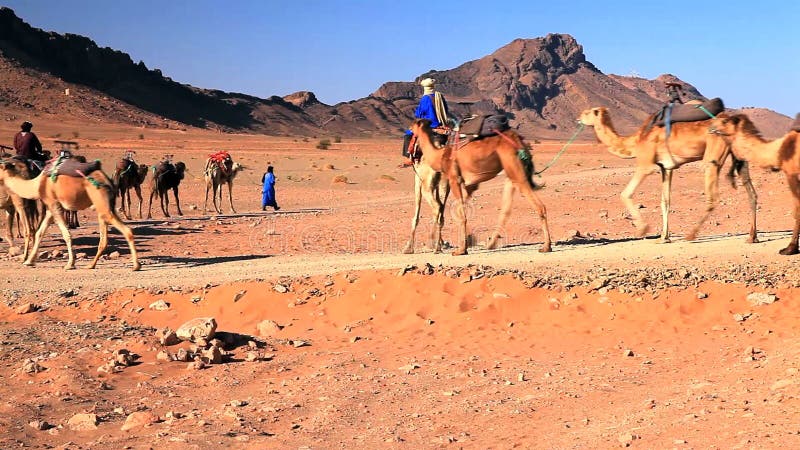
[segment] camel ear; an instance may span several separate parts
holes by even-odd
[[[738,126],[741,121],[741,118],[738,116],[732,116],[729,120],[729,121],[734,127]]]
[[[595,116],[599,116],[599,108],[595,108],[593,111]]]

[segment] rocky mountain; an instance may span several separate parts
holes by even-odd
[[[258,98],[250,95],[198,88],[177,82],[120,51],[99,47],[89,38],[72,34],[63,35],[34,28],[23,21],[10,8],[0,8],[0,72],[4,81],[0,88],[0,112],[22,108],[48,114],[64,114],[152,127],[197,127],[278,135],[298,135],[335,134],[345,136],[398,135],[410,122],[421,91],[418,81],[429,76],[437,80],[437,89],[446,95],[452,112],[457,118],[473,114],[506,113],[522,134],[541,139],[563,139],[572,134],[577,115],[587,107],[606,106],[612,109],[616,127],[623,133],[631,132],[666,101],[665,81],[684,83],[687,98],[704,98],[695,88],[672,75],[663,75],[653,80],[604,74],[586,59],[581,45],[570,35],[552,34],[536,39],[517,39],[489,55],[448,70],[426,72],[413,81],[386,82],[368,97],[334,105],[322,104],[312,92],[302,91],[283,97]],[[775,131],[788,128],[789,118],[767,110],[748,109],[758,124]]]

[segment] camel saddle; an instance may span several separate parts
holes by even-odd
[[[84,177],[93,172],[101,169],[101,164],[100,160],[95,160],[91,162],[81,162],[75,158],[59,159],[54,162],[56,163],[49,163],[44,170],[48,170],[51,175],[59,176]]]
[[[800,132],[800,113],[798,113],[795,118],[795,119],[790,128],[790,131],[795,131]]]
[[[672,109],[669,115],[669,123],[684,122],[693,122],[711,119],[718,114],[724,111],[725,108],[721,98],[714,98],[698,104],[681,104],[673,103]],[[669,106],[668,104],[656,114],[653,120],[652,124],[659,127],[665,127],[667,119],[667,110]]]
[[[208,156],[214,164],[215,163],[220,170],[226,174],[232,170],[233,161],[230,155],[227,151],[222,150],[212,154]]]
[[[465,119],[461,124],[459,128],[460,137],[470,140],[474,140],[496,135],[498,133],[510,129],[507,116],[503,115],[484,115]]]

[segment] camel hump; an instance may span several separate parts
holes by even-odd
[[[56,174],[60,176],[82,177],[96,171],[101,170],[101,164],[100,160],[95,160],[91,162],[81,162],[73,158],[63,160],[63,161],[55,167]]]
[[[790,131],[795,131],[800,132],[800,114],[799,112],[796,116],[794,121],[790,127]]]

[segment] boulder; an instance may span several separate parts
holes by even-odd
[[[205,318],[196,318],[189,321],[180,326],[176,331],[176,335],[180,340],[195,342],[199,340],[208,341],[214,336],[217,326],[216,320],[212,317]]]

